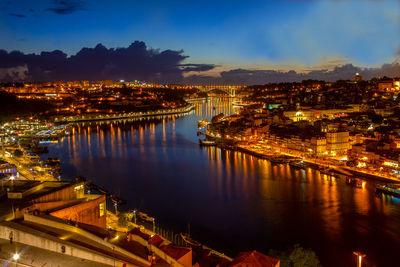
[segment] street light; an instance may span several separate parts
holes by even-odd
[[[18,260],[20,256],[18,255],[20,254],[16,253],[13,255],[13,258],[16,262]]]
[[[362,258],[366,257],[366,254],[362,254],[361,252],[353,252],[353,254],[357,256],[358,260],[357,258],[358,263],[357,266],[360,267],[362,266]]]
[[[17,253],[15,253],[15,255],[14,253],[12,257],[15,262],[15,266],[17,267],[18,265],[18,260],[20,257],[21,256]]]
[[[136,211],[137,213],[136,209],[133,210],[134,216],[134,222],[136,225]]]

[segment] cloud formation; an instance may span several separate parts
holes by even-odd
[[[385,64],[378,68],[363,68],[348,64],[336,67],[332,70],[323,69],[321,70],[315,70],[305,73],[297,73],[296,71],[292,70],[286,72],[274,70],[257,70],[237,69],[221,72],[219,77],[196,75],[192,75],[185,78],[185,82],[188,84],[228,84],[249,85],[284,82],[298,82],[304,80],[310,79],[330,81],[345,80],[349,80],[353,78],[356,73],[360,73],[364,79],[370,79],[374,77],[379,77],[383,76],[392,77],[400,77],[400,63],[393,63],[391,64]]]
[[[63,15],[73,13],[82,10],[84,10],[85,6],[84,2],[80,0],[54,0],[53,3],[53,7],[49,8],[46,8],[46,11],[50,11],[60,15]]]
[[[161,50],[148,48],[144,42],[136,41],[126,48],[106,48],[102,43],[93,48],[83,48],[74,55],[70,56],[59,50],[37,54],[25,54],[19,51],[8,52],[0,49],[0,81],[22,81],[89,80],[94,81],[108,79],[117,80],[121,79],[130,80],[140,80],[164,83],[209,84],[241,84],[245,85],[262,84],[273,82],[293,82],[312,79],[331,81],[352,79],[356,73],[360,73],[365,79],[382,76],[395,77],[400,75],[400,61],[374,68],[364,68],[349,64],[339,64],[330,70],[326,68],[299,73],[293,70],[287,71],[282,71],[271,69],[260,69],[256,70],[242,69],[236,69],[221,71],[218,76],[208,76],[207,72],[217,67],[213,64],[198,64],[186,63],[188,56],[184,55],[182,50]]]
[[[117,80],[121,79],[130,80],[141,80],[168,83],[182,82],[184,72],[193,71],[206,71],[215,67],[211,64],[181,64],[188,56],[183,55],[183,51],[149,49],[144,42],[136,41],[126,48],[107,48],[100,44],[93,48],[83,48],[76,54],[69,57],[64,52],[57,50],[50,52],[42,52],[39,54],[25,54],[19,51],[8,52],[4,50],[0,50],[0,69],[3,69],[3,76],[0,72],[0,80],[21,80],[21,75],[11,75],[7,69],[13,69],[19,67],[26,66],[26,70],[24,80],[35,81],[76,80],[95,80],[110,79]]]
[[[5,81],[22,81],[26,79],[27,68],[26,64],[25,66],[21,66],[8,68],[0,68],[0,79],[2,79]]]

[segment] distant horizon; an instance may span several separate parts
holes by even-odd
[[[189,57],[185,55],[183,50],[164,50],[148,48],[144,42],[136,41],[126,48],[107,48],[100,43],[93,48],[84,47],[78,53],[69,56],[61,50],[43,51],[39,54],[34,53],[26,54],[20,51],[12,51],[0,50],[0,82],[18,82],[23,81],[27,82],[40,81],[46,82],[59,81],[77,81],[88,80],[92,81],[109,80],[118,81],[123,80],[130,81],[139,80],[151,83],[172,84],[203,85],[254,85],[284,82],[299,82],[305,80],[319,80],[329,82],[334,82],[340,80],[351,80],[357,72],[366,80],[385,76],[395,78],[400,76],[400,62],[396,61],[374,68],[356,66],[350,63],[338,65],[330,69],[316,69],[303,72],[299,72],[294,70],[282,71],[278,69],[255,69],[251,70],[243,68],[232,69],[220,72],[218,76],[206,75],[212,70],[219,67],[213,64],[205,64],[185,63]]]

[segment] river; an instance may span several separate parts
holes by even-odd
[[[229,100],[215,98],[206,103],[199,103],[189,115],[179,117],[171,116],[165,118],[84,123],[75,126],[73,132],[56,144],[49,144],[50,153],[42,157],[60,157],[63,178],[70,179],[79,174],[117,194],[128,201],[125,209],[138,208],[155,217],[157,223],[176,232],[185,232],[186,226],[190,222],[192,238],[233,257],[240,251],[258,250],[265,253],[270,249],[284,249],[290,245],[299,244],[316,252],[324,266],[356,266],[356,258],[352,252],[360,250],[367,254],[362,266],[394,266],[400,246],[400,199],[375,194],[375,183],[368,180],[364,188],[357,188],[347,185],[344,177],[330,178],[313,169],[301,170],[292,169],[287,165],[272,165],[268,162],[239,152],[227,151],[211,147],[199,147],[197,135],[197,120],[221,113],[230,114],[234,110]]]

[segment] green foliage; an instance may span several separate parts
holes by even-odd
[[[120,226],[127,226],[130,221],[132,220],[133,216],[133,212],[121,212],[119,215],[118,222]]]
[[[303,249],[300,245],[296,244],[285,251],[270,250],[268,254],[269,256],[277,258],[281,260],[280,266],[283,267],[320,267],[321,265],[319,260],[315,252],[310,249]]]
[[[127,226],[128,223],[127,218],[122,212],[119,216],[118,220],[118,224],[121,226]]]
[[[23,156],[23,152],[20,150],[18,149],[14,151],[13,154],[15,157],[19,157]]]
[[[53,106],[51,102],[44,100],[23,99],[19,99],[14,95],[6,93],[7,92],[0,91],[0,122],[4,122],[9,121],[13,119],[17,116],[24,115],[36,115],[39,113],[51,110]]]

